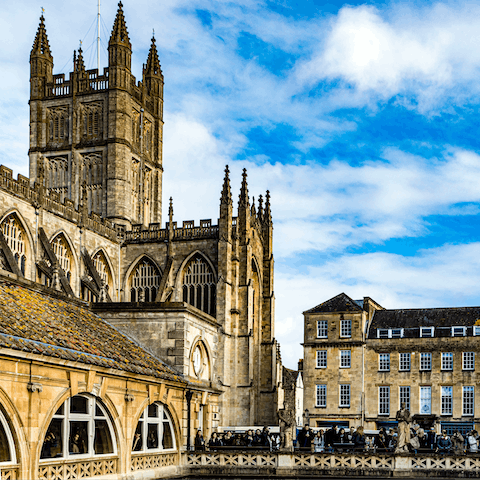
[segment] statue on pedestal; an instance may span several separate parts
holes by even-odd
[[[406,407],[406,404],[402,402],[400,410],[397,411],[396,415],[396,419],[398,422],[398,433],[397,446],[394,453],[409,453],[408,445],[410,444],[410,430],[411,416],[409,411]]]

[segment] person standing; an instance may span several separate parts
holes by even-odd
[[[410,443],[410,430],[411,416],[409,411],[406,407],[406,404],[402,401],[400,410],[397,411],[396,415],[396,419],[398,423],[398,435],[397,446],[394,453],[409,453],[408,446]]]

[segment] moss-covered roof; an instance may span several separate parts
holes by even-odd
[[[183,377],[89,310],[78,301],[73,301],[6,280],[0,280],[0,347],[14,349],[67,360],[139,374],[147,375],[183,383],[187,383]]]

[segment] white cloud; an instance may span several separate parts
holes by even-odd
[[[477,81],[480,64],[480,51],[478,47],[478,39],[480,6],[472,3],[451,6],[437,3],[429,6],[413,8],[393,4],[381,11],[371,6],[343,7],[333,19],[322,49],[310,61],[301,61],[298,70],[298,79],[312,83],[325,79],[340,79],[356,88],[354,92],[344,91],[343,99],[350,97],[349,103],[358,102],[358,93],[362,93],[364,101],[369,101],[373,91],[376,99],[388,99],[398,94],[414,95],[419,103],[418,108],[425,112],[449,102],[452,98],[463,101],[463,97],[476,95],[478,91]],[[468,87],[469,94],[461,87]]]

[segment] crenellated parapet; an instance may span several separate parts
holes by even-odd
[[[69,221],[88,229],[113,241],[117,241],[117,231],[115,225],[110,221],[93,212],[89,213],[85,213],[82,205],[76,208],[73,201],[67,198],[62,199],[59,193],[53,190],[47,190],[38,183],[31,184],[28,178],[20,174],[14,179],[12,170],[4,165],[0,165],[0,189],[8,192],[29,202],[36,208],[42,208],[47,211],[55,214]]]

